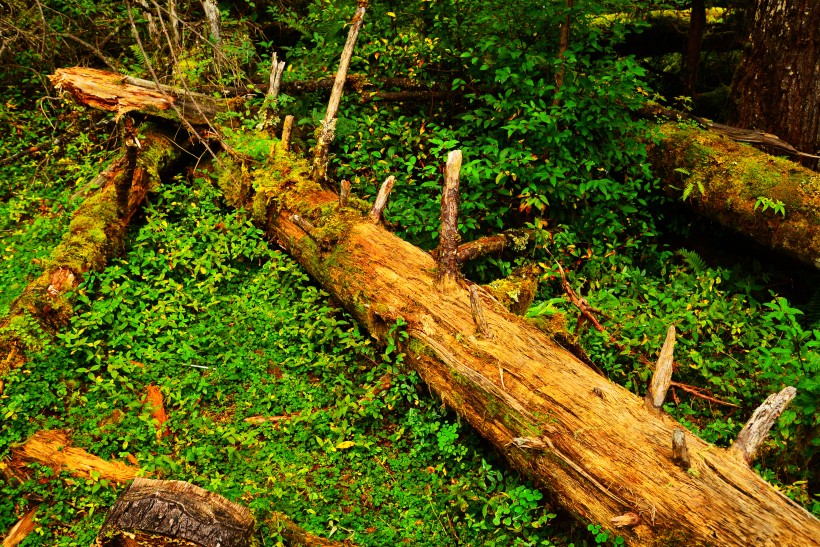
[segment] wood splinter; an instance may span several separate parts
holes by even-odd
[[[347,206],[348,200],[351,190],[351,182],[348,180],[342,180],[340,185],[339,202],[339,207],[343,208]]]
[[[673,353],[676,333],[674,325],[670,325],[668,329],[665,341],[659,356],[649,389],[645,397],[645,405],[648,410],[658,413],[660,412],[670,384],[673,367]]]
[[[459,183],[462,154],[461,149],[449,152],[445,170],[445,181],[441,199],[441,217],[440,240],[437,254],[438,266],[438,282],[440,288],[447,289],[456,286],[459,275],[458,252],[459,238],[458,229]]]
[[[685,432],[682,428],[674,428],[672,435],[672,461],[686,471],[691,467],[691,464],[686,443]]]
[[[395,183],[395,176],[390,175],[383,183],[380,188],[373,206],[369,215],[370,221],[377,225],[381,220],[383,211],[387,204],[389,197],[389,195]]]
[[[477,285],[470,285],[469,292],[471,307],[471,311],[479,334],[486,339],[493,339],[493,333],[488,324],[484,316],[479,295]]]
[[[779,417],[786,407],[796,395],[796,388],[789,386],[777,393],[770,395],[754,412],[749,420],[740,432],[731,449],[741,454],[747,463],[752,463],[775,421]]]

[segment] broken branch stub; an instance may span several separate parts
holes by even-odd
[[[326,178],[328,150],[335,134],[336,117],[353,51],[358,34],[363,24],[363,19],[369,3],[368,0],[359,0],[342,54],[326,112],[318,137],[314,153],[313,170],[312,177],[314,181],[321,182]]]
[[[293,115],[287,115],[284,121],[281,140],[281,146],[284,151],[288,151],[290,148],[290,142],[294,117]]]
[[[493,339],[493,334],[484,316],[478,291],[477,285],[470,285],[469,290],[471,307],[471,311],[479,334],[486,339]]]
[[[445,181],[441,199],[441,216],[440,239],[438,250],[438,279],[440,288],[448,288],[456,285],[459,273],[458,252],[459,237],[458,230],[459,187],[460,171],[462,160],[462,150],[456,150],[449,153],[445,169]]]
[[[390,175],[381,186],[369,216],[372,223],[379,223],[381,220],[382,213],[388,202],[390,192],[391,192],[395,182],[395,176]]]
[[[668,390],[670,385],[673,368],[673,354],[676,332],[673,324],[668,329],[665,341],[658,359],[655,371],[651,380],[650,387],[645,397],[645,402],[647,409],[656,412],[660,412]]]
[[[682,428],[675,428],[672,433],[672,448],[673,452],[672,457],[673,461],[684,470],[688,470],[690,468],[691,464],[686,443],[685,432]]]
[[[779,392],[771,395],[757,408],[739,434],[732,446],[732,450],[741,454],[747,463],[751,463],[755,458],[760,448],[768,435],[769,431],[776,420],[795,396],[797,391],[794,387],[788,386]]]
[[[278,62],[277,54],[275,51],[273,55],[271,71],[269,79],[269,86],[268,95],[273,102],[277,100],[281,84],[282,75],[286,65],[285,61]]]
[[[342,180],[340,185],[339,202],[339,207],[343,208],[347,206],[348,199],[350,195],[351,189],[351,182],[348,180]]]

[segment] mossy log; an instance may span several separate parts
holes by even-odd
[[[746,144],[740,143],[713,132],[705,131],[688,124],[669,123],[659,126],[663,137],[657,145],[650,147],[650,159],[655,173],[661,180],[667,193],[679,199],[689,187],[686,203],[698,213],[751,238],[769,248],[783,252],[807,264],[820,268],[820,173],[805,168],[791,161],[766,154]]]
[[[440,398],[487,438],[514,466],[553,493],[556,503],[584,519],[606,524],[635,545],[725,545],[800,546],[820,543],[820,521],[761,479],[737,452],[718,448],[689,433],[683,433],[690,465],[687,471],[676,463],[673,438],[680,444],[680,425],[665,414],[648,411],[642,398],[605,379],[528,322],[510,313],[482,288],[470,290],[471,282],[462,279],[445,291],[437,284],[437,263],[431,255],[402,240],[367,218],[369,208],[350,198],[347,207],[338,207],[338,196],[310,179],[310,166],[277,147],[267,166],[222,175],[220,184],[233,205],[249,208],[271,238],[284,248],[376,338],[385,343],[401,317],[408,337],[400,343],[409,363]],[[478,304],[492,337],[477,335],[473,309]]]
[[[158,186],[161,172],[172,165],[184,149],[169,135],[150,124],[143,129],[143,134],[130,136],[131,146],[125,145],[121,154],[98,178],[101,188],[84,200],[73,216],[67,232],[44,264],[43,273],[28,285],[20,297],[13,302],[8,315],[0,321],[0,374],[23,361],[27,351],[37,350],[39,344],[66,324],[72,315],[74,292],[87,272],[102,270],[110,257],[120,252],[123,248],[125,233],[131,218],[139,208],[147,193]]]

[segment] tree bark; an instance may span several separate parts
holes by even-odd
[[[260,187],[279,196],[260,219],[268,235],[281,245],[376,338],[385,342],[401,317],[409,338],[401,344],[409,363],[441,398],[499,450],[511,464],[554,494],[555,502],[582,518],[614,527],[633,545],[683,544],[696,545],[812,545],[820,541],[820,521],[763,481],[737,452],[716,447],[690,434],[684,438],[691,466],[686,472],[676,461],[681,451],[673,452],[673,435],[679,424],[666,415],[647,411],[641,398],[605,379],[551,340],[548,335],[508,312],[483,289],[477,291],[483,321],[496,337],[478,336],[468,288],[459,283],[444,293],[437,288],[437,264],[433,257],[369,221],[334,206],[339,196],[310,180],[310,165],[295,158],[285,180],[259,180]],[[310,219],[310,225],[294,223],[295,218]],[[277,209],[276,203],[288,203],[291,209]]]
[[[668,194],[680,199],[688,185],[690,190],[686,203],[698,213],[751,238],[769,248],[783,252],[807,264],[820,268],[820,174],[802,167],[796,163],[769,155],[720,135],[688,126],[667,123],[660,126],[662,140],[649,151],[654,172],[661,180]],[[780,202],[785,210],[785,214],[777,213],[769,206]]]
[[[775,134],[799,150],[811,154],[820,154],[820,50],[820,2],[809,0],[756,0],[748,43],[736,75],[732,91],[736,112],[731,123],[745,128],[756,129]]]
[[[702,42],[706,24],[706,9],[704,0],[692,0],[689,31],[686,52],[686,65],[685,84],[687,92],[691,97],[695,95]]]

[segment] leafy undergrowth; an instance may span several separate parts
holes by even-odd
[[[80,288],[79,306],[68,330],[24,367],[10,373],[1,399],[4,425],[0,441],[0,456],[7,458],[12,447],[40,429],[68,429],[75,445],[101,457],[137,463],[150,477],[189,481],[248,506],[261,523],[272,510],[283,512],[310,531],[337,539],[350,538],[360,545],[550,545],[557,541],[552,513],[539,492],[499,464],[477,436],[424,391],[416,375],[405,369],[393,346],[379,352],[349,317],[338,311],[290,258],[268,247],[258,230],[238,212],[225,212],[210,181],[166,185],[147,207],[145,223],[133,232],[128,253],[103,272],[89,277]],[[120,490],[104,480],[78,479],[35,466],[30,481],[0,481],[0,530],[8,530],[31,503],[42,503],[36,530],[21,545],[89,545]],[[144,402],[148,385],[159,386],[169,416],[164,435],[157,439],[156,424]],[[278,543],[263,523],[264,546]],[[390,388],[374,393],[388,375]],[[254,417],[274,418],[260,424]]]

